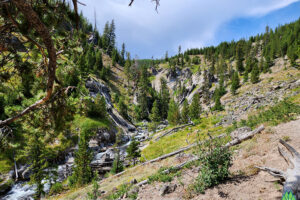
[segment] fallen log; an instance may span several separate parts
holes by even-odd
[[[159,161],[167,158],[178,154],[190,149],[200,144],[198,143],[194,143],[188,146],[175,151],[168,154],[166,154],[162,156],[151,160],[143,163],[141,164],[143,165]],[[218,136],[213,138],[212,139],[221,138],[226,136],[226,134],[222,134]],[[211,140],[211,139],[207,139],[210,140]]]
[[[195,124],[192,122],[188,124],[187,124],[177,127],[173,128],[170,130],[164,133],[160,136],[154,139],[155,141],[159,141],[161,138],[174,132],[185,127],[190,126]]]
[[[236,145],[252,137],[256,134],[264,130],[264,126],[262,124],[261,126],[254,130],[250,132],[244,134],[239,137],[238,138],[231,141],[224,145],[222,148],[228,148]],[[191,163],[198,160],[198,157],[196,157],[192,159],[184,162],[173,167],[172,166],[173,171],[174,169],[177,170],[182,169],[186,164]],[[140,186],[147,183],[146,181],[143,181],[137,184]],[[167,169],[162,172],[162,173],[166,173],[166,174],[170,172],[170,171],[171,170]],[[222,136],[221,134],[220,136]]]
[[[300,154],[290,145],[284,141],[280,139],[279,142],[291,153],[289,154],[285,153],[279,146],[278,148],[279,154],[284,158],[287,163],[287,164],[291,166],[286,172],[279,170],[263,166],[264,167],[257,166],[255,167],[263,171],[267,172],[273,176],[279,178],[285,182],[283,188],[283,195],[290,192],[294,195],[296,199],[300,199]]]

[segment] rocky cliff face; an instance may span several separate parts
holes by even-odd
[[[130,132],[134,132],[136,129],[134,125],[133,125],[121,116],[116,109],[115,109],[111,100],[110,89],[102,82],[91,79],[89,79],[86,83],[86,88],[88,88],[92,97],[96,97],[97,93],[98,94],[102,95],[105,99],[106,103],[107,111],[110,117],[117,127],[121,128],[124,132],[124,133],[129,134]]]

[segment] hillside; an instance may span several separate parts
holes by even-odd
[[[265,166],[285,170],[287,166],[281,157],[289,158],[286,153],[277,152],[277,144],[282,140],[291,145],[299,152],[300,82],[300,20],[271,29],[267,26],[265,33],[237,41],[223,42],[216,46],[181,51],[180,45],[177,55],[170,57],[166,54],[164,59],[133,60],[123,44],[121,50],[117,49],[114,19],[106,24],[101,32],[76,11],[77,2],[73,0],[73,6],[63,1],[48,1],[20,4],[15,0],[1,7],[0,18],[1,26],[0,33],[4,40],[0,40],[0,186],[0,198],[8,200],[29,198],[44,199],[240,199],[239,193],[245,195],[246,199],[266,199],[281,198],[286,181],[273,178],[256,166]],[[30,12],[35,20],[27,19]],[[28,23],[32,29],[27,30]],[[24,12],[24,5],[28,12]]]

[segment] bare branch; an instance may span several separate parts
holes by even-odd
[[[259,169],[267,172],[273,176],[279,178],[281,178],[286,179],[286,175],[285,173],[281,171],[276,169],[263,166],[263,167],[258,166],[254,166]]]
[[[160,4],[160,0],[151,0],[154,1],[156,3],[156,7],[155,10],[157,11]],[[133,4],[135,0],[130,0],[129,6],[133,6],[131,5]]]
[[[293,158],[292,159],[290,155],[285,153],[279,146],[278,149],[278,150],[280,154],[285,160],[288,164],[292,164],[294,167],[294,163]]]
[[[287,143],[281,139],[279,141],[282,145],[286,147],[287,149],[292,155],[297,157],[300,158],[300,154],[291,146]]]
[[[46,93],[45,97],[31,105],[15,116],[14,116],[3,121],[0,121],[0,127],[11,123],[43,104],[49,100],[53,92],[53,86],[55,78],[56,66],[56,50],[53,44],[51,37],[47,28],[41,21],[36,13],[28,2],[23,0],[11,0],[22,13],[27,20],[31,25],[37,32],[42,39],[47,49],[49,61],[48,68],[47,67],[48,73],[48,77],[47,84]]]

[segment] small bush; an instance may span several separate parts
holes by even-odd
[[[106,107],[106,103],[104,97],[98,94],[95,98],[94,101],[94,102],[90,99],[86,100],[87,114],[88,117],[102,119],[102,118],[106,118],[107,114]]]
[[[160,168],[158,172],[152,175],[148,178],[150,184],[151,183],[152,183],[156,181],[163,182],[171,182],[175,176],[179,177],[181,173],[178,171],[172,168],[164,168]],[[169,171],[169,173],[164,173],[162,172],[168,169]]]
[[[119,199],[120,197],[124,196],[124,194],[130,190],[131,185],[129,184],[122,184],[122,185],[118,187],[117,191],[113,192],[113,193],[106,197],[106,199],[111,200]]]
[[[292,141],[291,140],[289,136],[283,136],[282,139],[283,140],[286,142]]]
[[[289,101],[285,100],[272,107],[264,111],[261,111],[259,114],[250,116],[248,117],[247,124],[249,127],[253,128],[262,123],[267,123],[271,125],[275,126],[282,122],[286,122],[294,119],[296,115],[300,114],[300,106]]]
[[[51,186],[49,194],[52,195],[61,193],[63,191],[63,187],[62,183],[58,182],[55,183]]]
[[[195,191],[199,193],[204,193],[205,189],[214,186],[227,179],[229,175],[229,167],[231,166],[232,152],[227,147],[226,149],[222,148],[223,140],[219,139],[213,139],[205,142],[199,146],[199,159],[201,167],[201,170],[196,180],[194,187]]]

